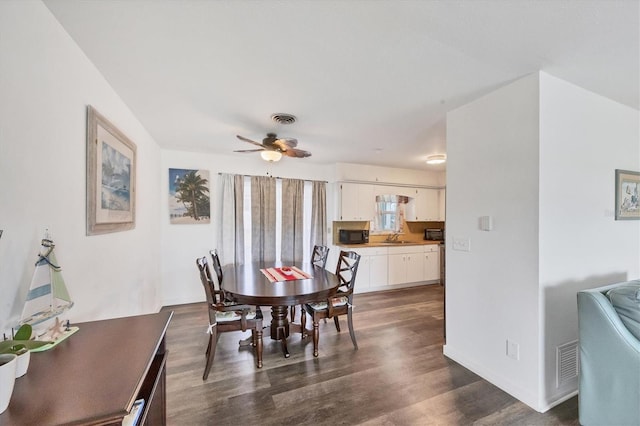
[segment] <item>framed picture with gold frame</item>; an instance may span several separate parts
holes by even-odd
[[[615,169],[615,220],[640,220],[640,206],[639,202],[640,182],[640,172]]]
[[[92,235],[116,232],[133,229],[135,225],[136,177],[136,145],[111,123],[91,106],[87,108],[87,162],[86,166],[87,178],[87,218],[86,235]]]

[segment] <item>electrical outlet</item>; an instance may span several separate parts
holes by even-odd
[[[515,360],[519,360],[519,344],[508,339],[507,338],[506,345],[506,355],[510,358],[514,359]]]
[[[470,252],[470,238],[466,237],[454,237],[453,240],[453,250],[461,251]]]

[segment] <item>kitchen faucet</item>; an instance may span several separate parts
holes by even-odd
[[[398,241],[399,235],[400,237],[400,232],[397,232],[397,231],[392,234],[388,235],[387,239],[386,237],[386,242],[393,242]]]

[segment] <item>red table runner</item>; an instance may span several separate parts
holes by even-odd
[[[298,268],[292,265],[291,269],[290,274],[285,274],[280,267],[275,267],[263,269],[259,270],[268,278],[270,282],[279,282],[283,281],[294,280],[307,279],[312,278],[312,276]]]

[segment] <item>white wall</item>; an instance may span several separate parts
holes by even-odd
[[[448,154],[447,177],[447,290],[446,301],[447,329],[446,354],[533,407],[537,404],[539,355],[538,282],[538,77],[532,74],[447,114]],[[506,339],[519,343],[520,357],[519,361],[506,357]],[[478,217],[492,215],[495,229],[490,232],[478,230]],[[452,250],[453,238],[469,238],[471,251],[465,252]]]
[[[576,390],[577,380],[559,388],[556,385],[556,347],[578,339],[576,291],[640,277],[640,221],[614,221],[614,183],[615,169],[640,171],[640,140],[638,111],[614,102],[547,74],[541,72],[540,163],[540,267],[541,311],[544,322],[543,355],[544,359],[542,404],[547,406]]]
[[[447,229],[447,335],[446,354],[539,411],[544,411],[576,392],[577,380],[556,387],[556,347],[577,339],[576,291],[640,276],[640,223],[633,221],[613,221],[615,168],[640,170],[639,121],[638,112],[544,73],[526,77],[448,114]],[[452,239],[458,237],[471,237],[471,252],[452,250]],[[478,216],[493,215],[494,231],[478,231]],[[506,356],[506,339],[519,343],[519,361]]]
[[[72,322],[152,312],[161,307],[158,289],[160,253],[159,182],[160,153],[157,145],[110,86],[41,2],[25,1],[1,1],[0,6],[0,169],[0,228],[4,230],[0,246],[0,330],[4,330],[19,318],[29,285],[44,228],[48,226],[57,245],[56,253],[75,306],[68,315]],[[138,145],[137,178],[137,221],[135,230],[106,235],[86,237],[85,232],[85,181],[86,107],[92,105]]]

